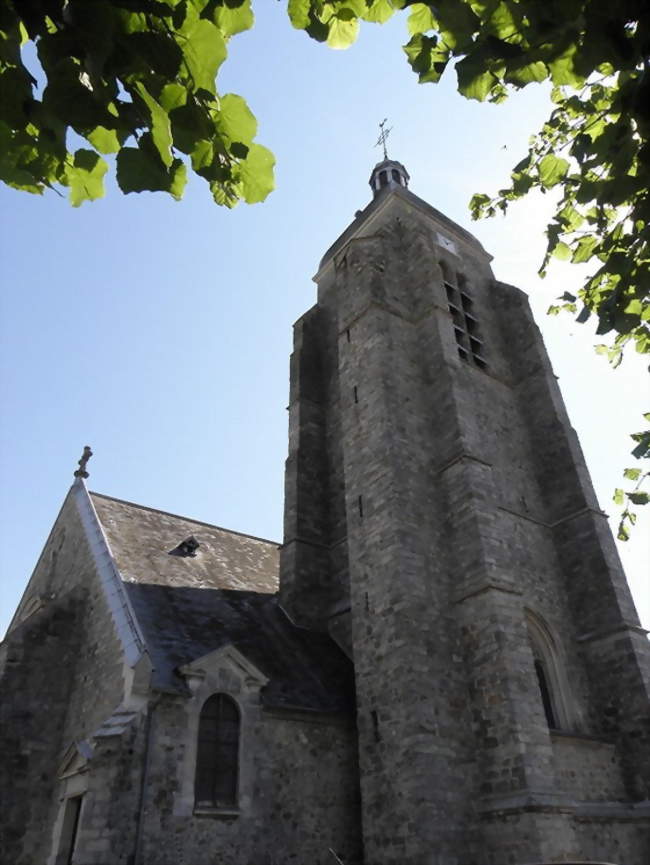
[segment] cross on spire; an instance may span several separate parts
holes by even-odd
[[[81,459],[78,462],[79,468],[74,473],[74,477],[79,478],[88,478],[89,474],[86,469],[87,464],[90,458],[93,454],[91,448],[85,445]]]
[[[377,141],[375,146],[382,146],[383,148],[384,159],[387,160],[388,158],[387,152],[386,141],[389,135],[392,130],[392,127],[385,130],[385,124],[388,122],[386,117],[379,125],[380,129],[380,133]]]

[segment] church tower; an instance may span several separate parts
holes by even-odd
[[[372,200],[323,256],[317,275],[318,301],[296,324],[291,369],[289,453],[286,470],[285,534],[280,567],[280,601],[296,624],[330,633],[354,662],[363,841],[366,865],[488,865],[592,861],[642,865],[650,854],[650,655],[604,513],[600,509],[541,338],[523,292],[494,278],[489,255],[473,236],[408,190],[409,174],[401,163],[385,159],[371,173]]]

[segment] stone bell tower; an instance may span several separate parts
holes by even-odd
[[[644,865],[650,855],[650,654],[646,634],[640,627],[606,519],[597,502],[575,432],[570,425],[547,354],[523,292],[494,279],[489,256],[473,236],[408,190],[409,174],[400,163],[386,159],[371,172],[373,199],[324,255],[317,274],[318,302],[297,322],[291,366],[290,439],[286,473],[285,537],[281,557],[281,602],[297,624],[329,632],[355,662],[359,764],[365,865],[522,865],[526,863],[606,861],[620,865]]]

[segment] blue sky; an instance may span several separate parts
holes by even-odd
[[[243,94],[261,123],[258,139],[277,154],[277,189],[266,203],[229,212],[214,205],[203,182],[192,179],[180,204],[161,194],[121,195],[109,176],[106,199],[75,210],[52,193],[39,198],[0,188],[4,228],[0,242],[2,263],[0,468],[2,472],[0,631],[4,629],[32,571],[85,444],[92,445],[90,489],[264,537],[281,539],[284,458],[286,454],[288,371],[292,323],[315,299],[312,275],[323,252],[369,200],[368,175],[381,153],[374,148],[379,120],[389,117],[391,154],[406,163],[414,192],[471,230],[494,256],[495,275],[528,291],[604,509],[615,512],[610,496],[624,466],[630,465],[628,433],[642,426],[644,375],[641,360],[631,356],[615,374],[593,353],[591,332],[566,317],[550,319],[543,314],[555,296],[579,286],[584,274],[576,267],[557,264],[544,282],[535,275],[545,246],[542,232],[551,202],[541,197],[516,206],[508,218],[471,224],[466,205],[473,192],[499,189],[548,111],[547,90],[535,85],[498,107],[467,102],[455,93],[453,76],[440,86],[418,86],[401,50],[405,30],[403,21],[363,29],[359,43],[347,52],[334,52],[291,30],[282,3],[257,2],[255,31],[234,38],[219,80],[220,91]],[[646,627],[650,625],[646,539],[649,518],[644,514],[632,541],[623,547],[624,562]]]

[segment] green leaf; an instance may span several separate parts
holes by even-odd
[[[174,159],[169,169],[158,159],[155,153],[146,152],[139,148],[123,147],[117,155],[117,180],[122,192],[164,191],[169,192],[176,200],[181,197],[186,181],[186,167],[180,159]]]
[[[633,504],[638,505],[647,505],[650,500],[650,493],[637,491],[627,493],[627,497]]]
[[[551,80],[556,86],[568,85],[574,88],[579,88],[584,82],[585,78],[576,71],[574,63],[578,49],[577,41],[570,41],[562,53],[548,60],[547,64],[550,72]]]
[[[107,128],[102,126],[98,126],[87,134],[86,138],[100,154],[110,154],[118,152],[122,143],[121,139],[116,130]]]
[[[640,316],[642,314],[644,306],[642,301],[638,298],[634,298],[627,303],[624,308],[624,313],[636,316]]]
[[[616,488],[613,496],[613,500],[616,505],[621,506],[624,504],[625,496],[624,492],[621,488]]]
[[[395,0],[374,0],[362,15],[363,19],[369,22],[382,24],[389,20],[402,5],[402,3]]]
[[[619,524],[617,535],[617,539],[623,541],[629,541],[629,531],[625,525],[623,519]]]
[[[359,21],[352,10],[344,7],[335,13],[328,21],[328,31],[327,44],[334,49],[346,49],[356,41],[359,30]]]
[[[310,14],[311,0],[289,0],[288,5],[288,13],[292,26],[297,29],[306,29],[310,20]]]
[[[180,69],[183,59],[183,52],[171,34],[149,31],[132,33],[125,39],[124,44],[128,51],[145,61],[146,67],[159,74],[169,79],[174,79]]]
[[[403,48],[414,71],[418,73],[419,83],[438,82],[447,64],[450,52],[447,48],[440,45],[437,36],[430,37],[425,35],[416,34]]]
[[[554,156],[553,154],[546,154],[539,163],[538,170],[541,183],[544,188],[551,188],[561,181],[566,175],[568,171],[569,165],[568,161],[562,158]]]
[[[213,119],[203,105],[193,99],[187,103],[171,110],[169,115],[175,148],[189,155],[193,151],[198,141],[214,139],[217,133]]]
[[[475,99],[479,101],[485,101],[498,80],[491,70],[486,67],[486,56],[479,49],[459,62],[455,67],[458,81],[458,89],[461,94],[470,99]]]
[[[571,255],[571,249],[566,243],[562,241],[558,241],[554,247],[552,251],[552,255],[560,260],[565,261],[570,259]]]
[[[191,150],[191,160],[193,170],[199,173],[206,169],[212,164],[214,157],[214,148],[211,141],[206,140],[199,140],[196,144],[193,150]]]
[[[138,82],[135,89],[145,103],[150,113],[152,138],[162,162],[168,168],[172,165],[173,158],[171,149],[173,142],[169,115],[165,110],[149,93],[142,82]]]
[[[629,480],[636,481],[638,480],[642,472],[642,470],[638,468],[629,468],[624,470],[624,477]]]
[[[411,35],[423,34],[436,28],[436,22],[431,8],[423,3],[416,3],[409,7],[410,11],[407,23],[408,30]]]
[[[158,102],[165,111],[169,113],[173,110],[186,104],[188,95],[186,88],[179,84],[175,83],[169,83],[162,88],[158,97]]]
[[[543,82],[548,76],[548,70],[545,63],[539,60],[519,65],[510,65],[504,80],[521,88],[522,87],[534,82]]]
[[[215,80],[217,72],[227,55],[226,43],[220,30],[211,22],[205,19],[199,19],[186,25],[183,31],[183,41],[181,45],[186,65],[191,76],[194,91],[201,89],[215,95]]]
[[[242,97],[235,94],[225,94],[220,101],[220,108],[218,116],[218,126],[222,134],[232,142],[239,142],[249,145],[253,140],[257,132],[257,120]]]
[[[214,6],[212,14],[212,19],[221,32],[225,39],[252,28],[254,23],[254,16],[251,7],[250,0],[243,0],[240,5],[234,6],[222,0]]]
[[[580,239],[574,249],[573,255],[571,260],[575,263],[582,263],[591,259],[599,243],[599,237],[592,235],[587,235]]]
[[[187,181],[187,167],[181,159],[175,158],[169,171],[170,183],[168,191],[176,201],[182,198]]]
[[[83,134],[98,125],[110,126],[111,117],[103,104],[96,99],[93,91],[87,83],[82,83],[83,71],[79,63],[70,58],[57,64],[48,77],[48,83],[43,93],[43,107],[47,114],[55,117],[64,124],[72,126],[77,132]]]
[[[108,168],[106,162],[93,151],[85,149],[80,149],[75,152],[72,164],[66,168],[65,179],[70,188],[69,197],[71,204],[75,207],[80,206],[84,201],[97,199],[104,196],[104,187],[103,178]]]
[[[272,153],[266,148],[258,144],[252,144],[246,158],[240,165],[241,170],[240,174],[242,187],[242,196],[247,203],[255,203],[263,201],[274,188],[274,170],[275,159]]]
[[[638,442],[637,446],[631,452],[636,459],[647,458],[650,454],[650,433],[639,433],[632,435],[632,438]]]

